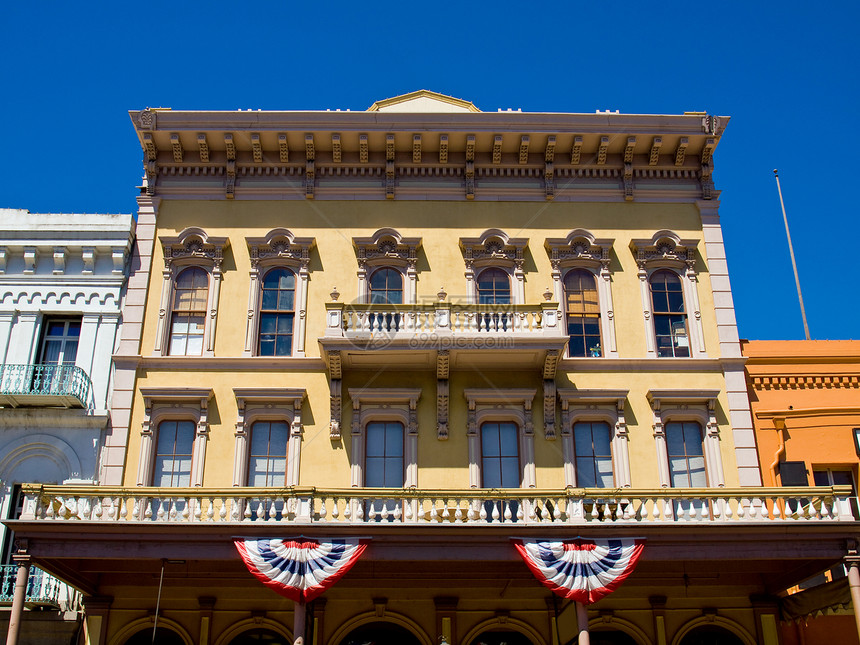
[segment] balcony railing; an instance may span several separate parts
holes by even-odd
[[[80,592],[47,573],[36,567],[31,566],[25,602],[30,605],[36,605],[49,606],[69,610],[78,608],[80,599]],[[0,565],[0,603],[11,603],[13,599],[18,566],[14,564]]]
[[[2,364],[0,368],[0,405],[15,407],[32,405],[39,406],[88,407],[92,381],[83,369],[73,365],[39,364]]]
[[[412,337],[418,335],[493,335],[539,337],[543,336],[564,337],[564,332],[559,324],[558,303],[546,302],[536,305],[500,305],[454,304],[440,302],[431,304],[400,305],[384,304],[328,303],[326,337],[343,337],[357,339]]]
[[[339,524],[386,523],[446,526],[505,523],[553,525],[570,524],[610,524],[651,525],[673,523],[726,524],[854,521],[851,486],[775,488],[653,489],[490,489],[439,490],[360,488],[341,489],[240,487],[223,489],[142,487],[138,488],[82,487],[31,484],[23,487],[26,496],[22,520],[238,524],[251,523]]]

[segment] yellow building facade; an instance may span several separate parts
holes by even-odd
[[[678,115],[484,113],[465,101],[424,91],[375,103],[367,112],[195,112],[148,110],[130,113],[143,150],[146,174],[140,190],[136,246],[116,360],[110,427],[101,455],[100,487],[31,487],[17,532],[28,539],[18,554],[78,586],[86,595],[88,643],[143,643],[157,628],[160,641],[219,645],[292,641],[293,605],[253,580],[235,553],[232,537],[369,538],[368,551],[348,574],[310,607],[307,638],[317,645],[383,642],[563,645],[586,637],[572,607],[536,582],[511,545],[511,538],[572,539],[642,538],[642,562],[619,590],[588,608],[591,643],[778,643],[776,594],[843,558],[853,519],[843,487],[763,489],[712,177],[713,154],[729,119],[695,112]]]

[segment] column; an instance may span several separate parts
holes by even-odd
[[[198,598],[200,620],[199,641],[199,645],[209,645],[211,636],[211,629],[215,599],[215,597],[203,596]]]
[[[96,409],[106,409],[111,366],[111,356],[115,345],[117,328],[119,321],[119,313],[102,314],[97,334],[92,367],[89,373],[92,383],[94,400]]]
[[[13,322],[15,316],[15,312],[0,312],[0,363],[4,363],[8,362],[6,359]]]
[[[778,618],[778,604],[776,599],[772,597],[764,595],[754,594],[750,596],[750,601],[753,606],[758,643],[762,645],[779,645]]]
[[[85,610],[84,632],[86,645],[106,645],[107,641],[107,627],[109,612],[113,599],[111,596],[101,596],[97,597],[87,596],[82,600]]]
[[[648,598],[649,602],[651,606],[654,624],[655,641],[655,645],[667,645],[667,639],[665,619],[667,597],[655,595]]]
[[[858,637],[860,639],[860,567],[860,556],[854,555],[844,557],[844,562],[847,567],[852,606]]]
[[[440,645],[443,643],[450,645],[455,645],[457,636],[456,629],[456,611],[459,599],[454,596],[440,596],[434,598],[434,603],[436,610],[436,642]]]
[[[17,645],[23,613],[29,579],[30,569],[30,555],[19,552],[12,558],[17,566],[17,571],[13,598],[13,602],[10,613],[8,630],[7,635],[7,645]]]
[[[7,355],[7,364],[25,364],[34,363],[38,360],[40,351],[37,340],[37,325],[39,318],[39,312],[20,312],[16,323],[12,330]]]

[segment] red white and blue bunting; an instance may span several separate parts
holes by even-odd
[[[296,602],[307,603],[321,594],[343,576],[355,563],[367,547],[366,541],[358,539],[336,539],[316,540],[301,538],[273,539],[256,539],[234,538],[234,543],[242,559],[250,572],[264,584],[280,594]]]
[[[513,543],[527,565],[539,581],[558,595],[586,604],[594,603],[617,589],[633,571],[644,547],[643,539],[578,539],[565,541],[531,540],[516,539]]]

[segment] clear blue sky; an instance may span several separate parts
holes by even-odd
[[[404,2],[191,2],[154,0],[146,3],[6,3],[0,25],[0,114],[5,124],[0,162],[0,206],[43,212],[134,212],[142,155],[126,111],[155,105],[183,109],[366,109],[374,100],[424,88],[471,100],[484,111],[511,107],[531,111],[678,113],[695,110],[733,117],[716,153],[715,182],[723,192],[721,211],[741,336],[753,339],[804,337],[772,169],[779,167],[813,339],[860,338],[860,265],[855,258],[860,229],[853,136],[844,141],[846,127],[860,123],[856,30],[860,20],[858,1],[825,3],[561,2],[557,3],[453,2],[412,4]]]

